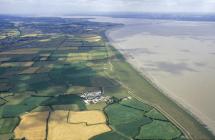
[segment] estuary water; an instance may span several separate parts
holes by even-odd
[[[214,110],[215,102],[215,22],[178,21],[168,20],[154,20],[121,18],[101,17],[96,17],[92,21],[103,22],[122,23],[124,26],[108,31],[107,35],[111,42],[118,50],[124,54],[130,64],[149,78],[170,97],[177,101],[181,105],[183,106],[199,119],[206,124],[209,129],[215,133],[215,108]]]

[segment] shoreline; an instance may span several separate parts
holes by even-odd
[[[188,105],[187,104],[183,105],[184,101],[176,96],[171,95],[165,88],[165,90],[161,87],[159,85],[156,81],[151,75],[144,71],[139,70],[130,60],[129,62],[128,56],[127,58],[121,50],[122,49],[118,49],[114,43],[114,42],[109,35],[110,33],[111,32],[116,30],[125,25],[121,25],[123,26],[117,26],[107,30],[106,32],[105,30],[105,35],[107,39],[109,44],[111,45],[118,51],[122,54],[128,64],[136,70],[142,77],[144,79],[152,86],[160,92],[160,93],[171,101],[175,103],[179,108],[189,115],[195,120],[196,120],[203,129],[205,129],[215,137],[215,134],[201,118],[196,115],[198,113]],[[155,107],[158,105],[154,104],[153,106],[153,104],[146,101],[146,103],[148,103],[156,108],[165,114],[171,115],[167,118],[171,117],[170,118],[170,120],[173,121],[174,125],[176,122],[176,126],[180,125],[177,120],[174,119],[171,114],[165,113],[163,109],[160,107]],[[180,129],[184,129],[186,130],[186,128],[182,127],[182,128],[179,126]],[[182,103],[179,102],[183,101],[182,102]],[[183,130],[181,131],[185,132]]]

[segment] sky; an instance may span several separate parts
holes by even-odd
[[[99,13],[122,12],[158,12],[162,13],[169,12],[177,12],[200,13],[215,13],[215,0],[0,0],[0,14],[26,15],[59,15],[80,14]]]

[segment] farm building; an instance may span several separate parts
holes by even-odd
[[[94,104],[102,101],[106,102],[110,100],[110,97],[108,96],[101,96],[103,95],[102,90],[97,90],[99,91],[91,91],[83,92],[85,93],[81,94],[80,98],[81,96],[83,98],[85,103],[88,104]]]

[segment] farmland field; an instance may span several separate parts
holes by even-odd
[[[117,140],[129,140],[129,138],[123,136],[116,132],[107,132],[102,134],[91,138],[90,140],[108,140],[112,139]]]
[[[156,120],[152,122],[152,123],[141,127],[140,134],[135,138],[140,139],[174,139],[180,136],[182,134],[175,128],[174,127],[171,123],[169,123],[160,121],[156,121]]]
[[[17,138],[38,139],[56,140],[65,139],[84,140],[88,139],[95,140],[127,140],[136,138],[141,139],[149,138],[162,139],[182,138],[187,136],[175,123],[159,110],[147,102],[140,100],[138,95],[142,95],[142,91],[150,93],[144,98],[150,98],[149,94],[153,93],[158,94],[158,91],[140,77],[136,71],[128,64],[120,53],[107,43],[105,31],[116,26],[116,24],[91,22],[86,19],[43,18],[18,18],[8,17],[15,22],[19,21],[20,24],[7,27],[20,32],[11,36],[0,38],[0,137],[6,140]],[[95,94],[101,92],[101,95],[85,97],[83,95],[87,93]],[[0,36],[5,30],[0,28]],[[5,18],[0,16],[1,19],[9,23]],[[137,94],[131,94],[133,89]],[[163,135],[160,130],[166,130]],[[163,99],[168,100],[162,95]]]
[[[49,128],[48,139],[52,140],[67,139],[74,139],[85,140],[90,138],[96,135],[106,132],[110,131],[110,129],[105,123],[106,119],[103,115],[103,114],[96,111],[71,112],[65,111],[56,111],[52,113],[49,122]],[[98,114],[97,118],[96,116],[95,117],[94,120],[86,118],[88,117],[86,116],[93,116]],[[67,120],[68,114],[69,116],[69,123]],[[97,123],[97,119],[99,118],[101,118],[101,120],[99,119]],[[74,119],[73,117],[72,115],[74,115]]]
[[[8,133],[12,133],[15,128],[19,122],[19,118],[2,118],[4,119],[0,119],[0,134]]]
[[[101,123],[106,123],[106,118],[104,114],[100,111],[88,111],[78,112],[74,112],[70,111],[69,113],[68,122],[71,123],[86,123],[87,125],[91,125]]]
[[[25,138],[31,140],[31,139],[40,140],[45,139],[46,135],[46,120],[48,116],[48,112],[35,112],[33,113],[27,114],[22,116],[21,119],[21,121],[19,125],[15,130],[15,138],[20,138],[18,139]]]

